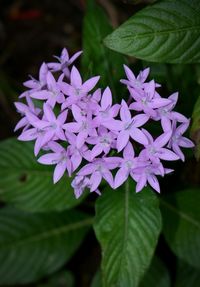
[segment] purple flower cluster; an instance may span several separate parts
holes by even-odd
[[[55,165],[53,180],[55,184],[66,173],[70,176],[76,171],[72,184],[77,199],[82,194],[85,188],[89,188],[91,192],[100,193],[99,189],[100,183],[104,180],[114,189],[120,186],[131,176],[136,183],[136,192],[140,191],[148,184],[160,193],[160,188],[157,176],[163,176],[173,171],[163,166],[163,161],[172,161],[180,159],[184,162],[184,155],[179,147],[192,148],[193,144],[190,140],[183,136],[189,125],[189,120],[181,114],[173,110],[178,100],[178,93],[173,94],[167,98],[162,98],[156,89],[160,87],[154,80],[148,81],[149,69],[142,70],[136,78],[133,73],[128,67],[124,65],[127,79],[120,80],[127,88],[129,95],[128,101],[122,100],[120,104],[113,104],[111,91],[109,87],[104,90],[94,89],[99,80],[99,76],[93,77],[84,82],[77,68],[71,65],[82,52],[77,53],[70,59],[67,50],[63,49],[60,57],[56,57],[59,63],[43,63],[39,72],[39,80],[32,78],[23,84],[29,89],[21,94],[20,98],[24,98],[27,104],[20,102],[15,103],[17,110],[22,116],[15,129],[16,130],[23,128],[18,140],[27,141],[35,140],[34,152],[36,157],[43,150],[43,154],[38,159],[39,163],[47,165]],[[161,122],[162,134],[155,138],[144,128],[145,124],[150,121]]]

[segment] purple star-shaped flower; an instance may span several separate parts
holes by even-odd
[[[113,120],[118,114],[120,107],[119,103],[112,106],[112,95],[111,91],[109,87],[107,87],[104,91],[102,95],[100,104],[97,109],[95,113],[96,116],[95,119],[96,126],[104,125],[106,128],[107,122],[108,122]]]
[[[48,145],[48,146],[53,152],[41,156],[38,160],[39,163],[47,165],[56,165],[54,172],[53,178],[53,182],[55,183],[59,181],[66,171],[67,170],[68,171],[68,175],[71,176],[72,168],[72,164],[67,151],[66,149],[56,142],[50,142]]]
[[[26,113],[29,112],[30,112],[36,115],[37,117],[41,111],[41,109],[36,107],[32,101],[31,98],[27,97],[26,96],[27,103],[28,105],[25,104],[20,102],[16,102],[14,103],[17,110],[21,115],[22,116],[23,116],[20,121],[19,121],[15,127],[14,131],[16,131],[21,128],[22,128],[23,126],[25,131],[29,126],[30,124],[26,116]]]
[[[120,80],[120,82],[134,89],[141,89],[145,86],[143,85],[147,78],[149,74],[150,70],[150,68],[147,68],[140,72],[138,76],[136,78],[134,74],[128,66],[124,65],[124,69],[128,80],[124,79]]]
[[[95,136],[97,135],[96,130],[93,126],[92,114],[91,114],[90,110],[87,115],[83,115],[82,111],[78,106],[74,105],[72,105],[72,110],[73,116],[76,121],[77,122],[72,122],[64,124],[62,128],[66,130],[66,132],[76,133],[78,134],[77,137],[76,144],[77,148],[81,148],[85,142],[88,136]]]
[[[67,148],[69,155],[70,158],[72,163],[72,170],[73,172],[79,167],[81,163],[83,158],[87,160],[88,161],[90,161],[91,157],[91,156],[90,152],[88,148],[85,144],[78,148],[77,147],[75,144],[77,141],[77,137],[75,134],[67,132],[66,135],[69,145]]]
[[[185,159],[185,157],[183,153],[179,147],[190,148],[194,147],[194,143],[190,140],[188,138],[181,136],[185,133],[189,126],[190,121],[188,119],[187,123],[184,123],[180,124],[177,128],[177,122],[175,121],[173,122],[172,127],[172,135],[168,145],[169,148],[173,148],[172,149],[180,158],[183,162]]]
[[[89,79],[85,82],[83,83],[81,76],[78,70],[75,66],[73,66],[71,71],[70,78],[70,84],[64,82],[60,84],[61,89],[64,94],[68,96],[68,97],[64,103],[62,105],[62,109],[64,109],[71,106],[73,104],[75,104],[80,101],[80,99],[88,95],[88,94],[95,86],[99,80],[100,77],[98,76],[93,77]]]
[[[123,158],[120,159],[120,167],[116,174],[114,182],[114,188],[117,188],[123,184],[128,178],[129,174],[131,174],[132,170],[138,167],[148,165],[148,163],[146,160],[142,160],[138,157],[135,157],[135,153],[132,144],[129,142],[126,146],[123,151]]]
[[[171,161],[178,160],[179,158],[179,156],[170,150],[166,148],[163,147],[166,146],[170,139],[172,134],[172,131],[167,131],[169,132],[164,133],[158,137],[154,140],[150,133],[148,131],[144,130],[143,131],[146,136],[148,140],[148,144],[146,145],[144,145],[144,149],[141,151],[140,155],[146,158],[146,159],[150,159],[153,162],[157,162],[161,160]]]
[[[33,127],[33,128],[29,129],[25,131],[19,136],[19,140],[25,141],[29,141],[35,139],[37,139],[35,145],[35,150],[34,148],[35,155],[37,155],[42,147],[46,145],[47,143],[55,138],[56,139],[60,139],[66,141],[66,138],[64,132],[62,128],[63,125],[66,120],[67,115],[67,111],[62,112],[56,119],[56,117],[53,112],[50,106],[49,105],[45,103],[43,106],[44,114],[44,116],[42,120],[41,120],[33,114],[29,112],[25,113],[28,120]]]
[[[121,108],[120,111],[120,115],[121,121],[114,120],[107,123],[106,125],[109,129],[114,130],[118,130],[119,132],[117,139],[117,146],[118,152],[122,150],[126,146],[128,142],[130,137],[136,141],[142,144],[146,144],[149,142],[148,141],[145,135],[139,128],[147,122],[149,118],[150,117],[144,114],[138,115],[132,118],[129,108],[124,100],[122,100]]]
[[[89,137],[86,142],[94,146],[91,151],[91,159],[93,159],[99,155],[103,152],[105,155],[109,153],[110,149],[115,147],[115,143],[116,135],[113,133],[108,131],[105,127],[101,126],[98,129],[98,135],[95,137]]]
[[[172,121],[185,122],[189,121],[188,120],[185,116],[175,111],[173,111],[173,109],[175,106],[178,100],[178,93],[173,93],[172,95],[167,98],[172,102],[167,105],[157,109],[157,115],[155,118],[155,120],[161,120],[161,124],[164,132],[165,131],[166,132],[172,129]]]
[[[35,90],[41,90],[47,83],[47,78],[48,68],[46,64],[44,63],[43,63],[40,68],[39,73],[39,80],[37,80],[32,77],[31,78],[30,80],[24,82],[23,85],[28,88]]]
[[[133,91],[129,88],[130,93],[133,98],[136,102],[134,102],[128,107],[132,110],[139,111],[144,111],[145,114],[150,116],[154,118],[157,115],[155,109],[165,106],[171,103],[172,102],[168,99],[162,98],[157,96],[157,94],[155,90],[156,86],[154,80],[153,80],[148,83],[146,83],[144,90],[140,91]]]
[[[82,167],[78,173],[78,175],[83,176],[87,176],[91,175],[90,180],[90,188],[91,192],[92,192],[98,189],[98,187],[103,179],[104,179],[108,182],[111,187],[113,187],[113,178],[112,174],[110,170],[114,169],[117,166],[114,158],[112,162],[112,158],[110,158],[110,160],[105,159],[107,158],[103,158],[101,159],[96,159],[92,162],[87,164],[83,167]]]
[[[163,168],[162,164],[158,163],[149,163],[149,164],[145,166],[137,167],[136,169],[132,170],[132,176],[137,183],[136,188],[136,192],[137,192],[141,191],[149,182],[149,185],[159,193],[160,193],[160,186],[157,177],[157,175],[163,175],[172,172],[174,170],[168,169],[164,169],[164,174],[163,173]]]
[[[78,199],[82,194],[85,188],[90,188],[91,184],[90,183],[90,179],[88,177],[84,176],[77,175],[72,182],[71,185],[74,189],[74,193],[76,198]],[[97,189],[93,192],[95,192],[99,195],[101,194],[99,190]]]
[[[52,107],[54,107],[56,103],[62,104],[65,100],[65,98],[63,94],[60,89],[59,85],[56,81],[54,77],[51,72],[48,72],[47,75],[47,89],[39,91],[34,92],[30,94],[30,97],[35,98],[33,99],[47,100],[46,103],[50,105]]]
[[[58,63],[53,63],[55,62],[49,63],[47,64],[49,69],[53,72],[63,71],[63,72],[68,78],[70,75],[69,66],[81,55],[82,51],[75,53],[70,59],[69,54],[66,48],[64,48],[61,53],[61,55],[60,57],[56,56],[53,56],[60,62]]]

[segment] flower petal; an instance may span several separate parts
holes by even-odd
[[[102,176],[99,171],[95,171],[91,176],[90,181],[91,185],[91,189],[90,187],[91,192],[95,191],[98,187],[101,182],[102,178]]]
[[[111,91],[109,87],[107,87],[103,93],[102,95],[101,104],[102,109],[105,110],[110,106],[111,108],[112,102],[112,96]]]
[[[155,175],[148,175],[147,178],[147,180],[151,187],[153,187],[159,194],[160,192],[160,188],[159,183]]]
[[[132,138],[133,139],[138,142],[144,145],[148,145],[148,140],[144,133],[139,129],[138,128],[132,127],[130,131],[130,135]]]
[[[71,85],[75,87],[79,87],[78,88],[82,86],[82,79],[80,74],[78,70],[75,66],[73,66],[71,72],[70,78],[71,82]]]
[[[100,76],[96,76],[94,77],[93,77],[85,82],[84,83],[82,86],[83,91],[87,93],[93,89],[96,85],[100,78]]]
[[[115,176],[114,184],[114,188],[117,188],[123,184],[127,179],[129,174],[126,168],[120,168],[117,172]]]
[[[66,170],[66,162],[61,162],[57,164],[54,170],[53,179],[54,184],[58,182],[64,174]]]
[[[149,116],[144,114],[139,114],[141,115],[135,115],[137,116],[133,117],[133,123],[134,127],[139,127],[143,126],[149,119]]]
[[[120,115],[121,119],[123,122],[127,122],[131,121],[131,114],[129,109],[128,106],[124,100],[122,100],[121,108],[120,111]]]
[[[56,120],[56,118],[51,107],[48,104],[44,103],[43,108],[45,117],[46,117],[49,122],[55,122]]]
[[[117,148],[118,152],[122,151],[127,144],[129,140],[129,133],[128,131],[122,130],[119,134],[117,138]]]
[[[160,148],[159,157],[161,159],[169,161],[179,160],[180,159],[178,155],[175,153],[165,148]]]

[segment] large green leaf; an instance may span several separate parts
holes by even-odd
[[[149,268],[142,279],[140,285],[139,283],[139,287],[170,287],[170,278],[169,273],[167,269],[163,263],[159,258],[155,257],[154,257]],[[97,271],[93,279],[91,287],[102,287],[101,276],[101,275],[100,271]]]
[[[195,104],[192,116],[191,136],[193,140],[194,140],[196,145],[195,146],[195,155],[198,160],[200,159],[200,97],[199,97]]]
[[[172,250],[176,255],[184,260],[193,266],[200,267],[200,211],[199,207],[200,197],[200,189],[190,189],[170,194],[162,199],[161,203],[163,219],[163,231],[167,242]]]
[[[109,85],[116,97],[116,90],[121,98],[118,85],[120,79],[123,75],[123,66],[124,60],[122,56],[110,50],[104,46],[103,41],[104,37],[108,35],[113,30],[108,20],[107,16],[101,7],[96,4],[94,0],[87,0],[87,9],[86,14],[84,19],[83,30],[83,48],[84,52],[82,58],[82,65],[83,71],[86,76],[91,76],[97,74],[101,76],[100,82],[101,86],[105,87]]]
[[[23,212],[8,208],[0,210],[0,284],[9,284],[26,283],[34,281],[44,276],[53,272],[59,268],[71,257],[82,241],[91,222],[91,218],[89,218],[83,214],[75,211],[69,211],[54,213],[32,214]]]
[[[199,287],[200,283],[200,270],[193,267],[183,262],[179,262],[178,260],[177,272],[176,273],[176,278],[175,282],[174,287]]]
[[[200,0],[166,0],[155,4],[140,11],[123,24],[110,35],[106,37],[105,42],[106,46],[116,51],[145,60],[157,62],[176,63],[189,63],[200,62]]]
[[[52,178],[53,174],[53,168],[39,164],[33,154],[33,143],[20,142],[15,139],[9,139],[0,143],[0,199],[14,205],[18,208],[30,211],[44,211],[69,209],[78,204],[81,199],[77,201],[74,196],[71,186],[71,179],[66,176],[54,186]]]
[[[103,287],[125,287],[133,287],[138,286],[139,282],[144,274],[149,265],[156,246],[161,227],[161,219],[158,205],[158,201],[156,197],[150,189],[146,188],[141,192],[137,194],[135,192],[135,185],[128,181],[122,187],[115,191],[107,189],[97,201],[96,208],[96,218],[94,226],[97,237],[102,247],[103,252],[102,267],[102,275]]]

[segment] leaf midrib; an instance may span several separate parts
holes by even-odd
[[[48,238],[66,233],[72,230],[81,228],[85,226],[89,226],[92,225],[93,221],[93,218],[88,218],[81,221],[57,228],[46,231],[39,234],[24,238],[17,241],[14,239],[16,241],[12,242],[4,243],[0,243],[0,249],[11,248],[17,247],[21,245],[38,242],[44,240],[48,239]]]
[[[196,226],[199,230],[200,228],[200,223],[190,216],[183,212],[182,212],[174,207],[174,206],[170,204],[162,199],[160,199],[161,203],[162,204],[164,205],[172,211],[177,214],[184,219],[189,222]]]
[[[120,36],[123,38],[129,38],[129,37],[133,38],[137,37],[138,38],[148,37],[157,35],[162,34],[160,35],[165,34],[167,34],[183,32],[187,32],[191,30],[200,30],[200,25],[197,25],[190,27],[191,26],[182,28],[177,29],[160,31],[154,31],[143,33],[135,33],[135,35],[131,33],[132,34],[127,35],[127,34],[123,36],[123,35]]]
[[[121,278],[121,271],[123,268],[123,264],[125,259],[124,259],[126,251],[127,242],[128,234],[128,230],[129,212],[129,181],[127,180],[125,184],[125,193],[124,210],[124,226],[123,231],[124,229],[123,242],[121,256],[120,265],[119,269],[118,278],[117,282],[120,283],[121,281],[120,276]]]

